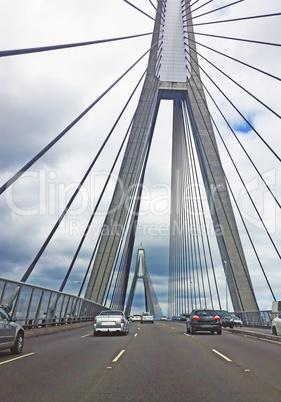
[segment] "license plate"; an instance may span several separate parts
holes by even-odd
[[[114,326],[115,324],[115,322],[102,322],[102,325],[105,326]]]

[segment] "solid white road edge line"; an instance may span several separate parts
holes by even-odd
[[[87,334],[82,336],[80,337],[83,338],[93,335],[91,334]]]
[[[13,361],[16,360],[26,357],[30,356],[35,354],[35,352],[34,352],[24,355],[11,359],[8,360],[0,363],[0,365],[2,365]]]
[[[122,350],[113,360],[112,362],[117,362],[120,357],[122,356],[125,351],[126,350]]]
[[[226,360],[230,362],[233,361],[227,357],[216,350],[214,349],[212,349],[212,351],[220,356]]]

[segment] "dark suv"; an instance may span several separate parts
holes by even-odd
[[[212,333],[212,335],[215,331],[218,335],[222,335],[222,324],[221,320],[216,311],[212,310],[204,309],[198,309],[192,311],[189,317],[186,321],[186,332],[192,334],[198,331],[208,331]]]
[[[4,309],[0,307],[0,350],[10,349],[11,353],[15,354],[19,354],[23,351],[24,335],[24,330],[21,326],[15,322],[16,318],[9,315]]]
[[[222,323],[222,326],[225,327],[233,328],[234,326],[234,319],[227,311],[221,310],[216,310],[217,313],[221,319]]]

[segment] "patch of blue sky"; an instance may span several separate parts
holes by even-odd
[[[241,120],[233,124],[232,128],[236,131],[247,134],[248,133],[252,130],[253,123],[252,123],[251,119],[247,119],[248,121],[247,123],[245,120]]]

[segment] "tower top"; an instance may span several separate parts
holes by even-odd
[[[187,67],[188,62],[187,41],[188,39],[184,37],[184,26],[186,19],[186,12],[185,1],[179,0],[174,0],[163,3],[162,8],[162,20],[160,36],[164,39],[159,43],[159,47],[158,51],[161,57],[161,63],[158,75],[161,82],[186,83],[189,77],[189,73]]]

